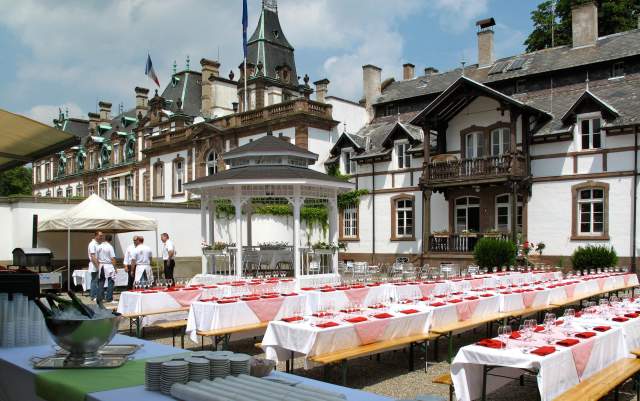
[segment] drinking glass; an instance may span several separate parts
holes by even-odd
[[[499,326],[498,331],[498,335],[500,339],[503,342],[505,350],[507,348],[508,340],[512,332],[511,327],[507,325],[508,326]]]

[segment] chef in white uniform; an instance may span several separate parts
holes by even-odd
[[[133,288],[134,278],[135,274],[134,273],[134,269],[132,260],[133,260],[137,244],[138,244],[138,236],[133,236],[133,243],[129,245],[125,251],[123,261],[124,268],[127,273],[128,280],[127,287],[129,290]]]
[[[134,282],[139,282],[142,280],[149,282],[153,282],[153,274],[151,266],[152,258],[152,252],[150,248],[144,244],[144,239],[142,236],[138,236],[138,244],[135,250],[134,256],[132,259],[132,265],[134,265],[135,273]]]
[[[113,302],[113,292],[115,280],[115,273],[116,275],[115,266],[116,262],[114,249],[111,243],[113,235],[107,234],[104,241],[97,247],[98,271],[99,278],[98,285],[97,302],[99,303],[104,299],[108,302]],[[105,298],[104,296],[105,282],[107,285],[107,293]]]
[[[100,244],[103,240],[103,234],[99,231],[94,232],[94,238],[90,242],[88,246],[88,256],[89,260],[88,269],[91,277],[90,290],[90,297],[94,300],[96,299],[98,290],[98,272],[97,249]]]

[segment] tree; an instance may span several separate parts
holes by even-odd
[[[19,195],[32,195],[32,168],[22,167],[17,167],[0,173],[0,196]]]
[[[535,27],[524,43],[528,52],[544,49],[552,46],[552,5],[555,1],[555,22],[553,26],[553,46],[568,45],[572,43],[571,20],[571,9],[573,5],[585,3],[593,0],[547,0],[538,5],[537,9],[531,12],[531,18]],[[619,32],[628,31],[637,27],[637,17],[640,10],[640,0],[597,0],[598,10],[598,36],[603,36]]]

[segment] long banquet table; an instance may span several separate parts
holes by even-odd
[[[87,269],[75,269],[72,274],[73,280],[73,284],[77,286],[79,285],[83,287],[83,291],[87,291],[90,289],[91,281],[91,272]],[[114,281],[114,287],[124,287],[128,285],[128,276],[127,272],[123,269],[116,269],[116,275]],[[105,287],[109,284],[105,279]]]

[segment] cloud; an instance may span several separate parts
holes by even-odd
[[[60,110],[64,111],[68,111],[70,117],[84,118],[85,115],[80,106],[73,102],[68,102],[61,105],[36,105],[21,114],[48,125],[52,125],[54,119],[58,117]]]
[[[468,29],[471,22],[487,12],[488,8],[488,0],[435,0],[434,7],[432,12],[437,14],[440,25],[444,31],[454,33],[460,33]]]

